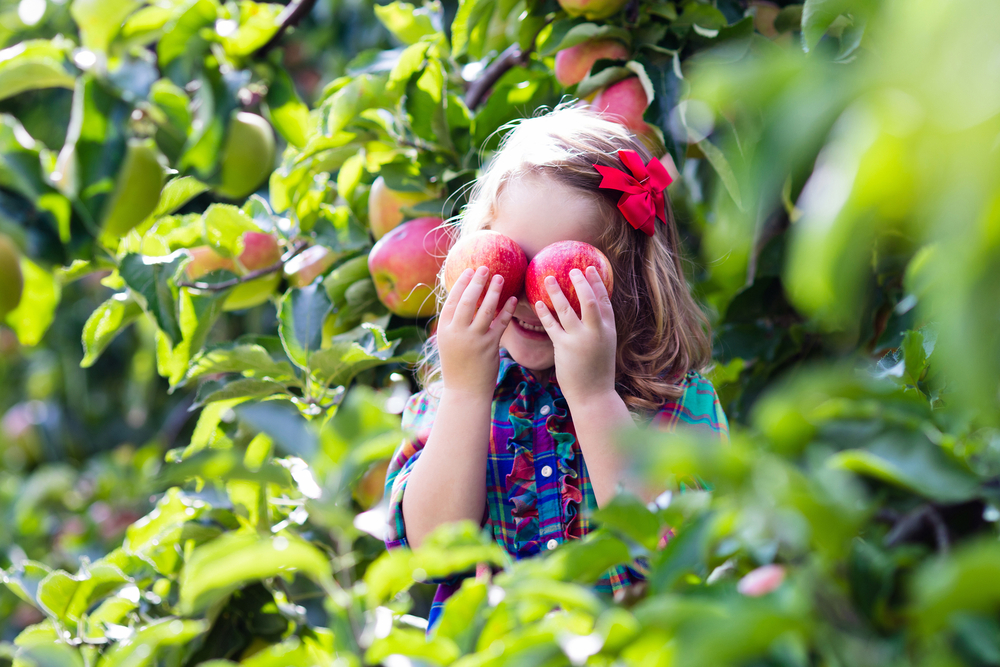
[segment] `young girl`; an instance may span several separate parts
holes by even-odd
[[[581,109],[561,108],[546,115],[522,121],[510,133],[476,185],[461,220],[459,235],[486,228],[505,234],[519,244],[529,259],[545,246],[561,240],[585,241],[602,250],[612,265],[614,285],[610,298],[595,268],[570,274],[582,307],[578,317],[553,277],[545,283],[556,312],[520,296],[498,304],[503,277],[496,275],[487,283],[487,267],[465,270],[443,303],[435,341],[441,377],[408,401],[402,425],[417,435],[398,448],[387,471],[386,489],[391,508],[386,546],[416,546],[441,523],[467,519],[482,523],[514,559],[525,558],[590,532],[589,513],[608,502],[621,486],[648,501],[657,495],[627,479],[625,461],[614,445],[616,434],[645,420],[671,431],[680,422],[726,438],[727,423],[712,385],[698,372],[710,361],[709,326],[690,294],[681,267],[677,232],[663,188],[671,181],[663,166],[622,126]],[[634,569],[619,565],[603,578],[597,588],[616,591],[642,577]],[[458,585],[440,585],[428,620],[433,628],[443,602]]]

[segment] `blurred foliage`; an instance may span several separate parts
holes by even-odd
[[[1000,665],[998,377],[996,244],[1000,84],[995,2],[808,0],[805,4],[636,0],[601,22],[569,17],[555,2],[472,0],[443,5],[170,1],[160,3],[24,0],[0,3],[0,227],[18,248],[25,291],[0,332],[0,545],[0,660],[19,665],[623,664],[628,665]],[[670,491],[649,507],[623,495],[599,511],[595,533],[535,559],[514,563],[473,525],[444,526],[417,551],[383,552],[385,461],[401,438],[398,413],[414,385],[409,371],[429,322],[395,317],[377,301],[365,258],[372,245],[367,199],[377,177],[397,192],[421,194],[403,215],[451,217],[508,122],[571,94],[583,98],[633,76],[647,93],[644,140],[669,155],[682,175],[669,190],[693,265],[692,285],[709,310],[715,333],[714,381],[734,426],[730,445],[651,433],[625,446],[635,469]],[[280,151],[267,182],[240,183],[255,194],[232,201],[231,138],[242,113],[258,114],[275,130]],[[621,41],[629,61],[597,60],[582,81],[564,89],[553,75],[555,53],[597,38]],[[642,557],[649,562],[650,580],[613,599],[591,588],[606,568]],[[469,573],[431,639],[422,632],[429,580]],[[711,482],[711,490],[679,491],[690,474]]]

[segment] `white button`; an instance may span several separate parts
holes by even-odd
[[[552,410],[551,409],[549,405],[543,405],[540,409],[540,414],[544,416],[550,414],[548,413]]]
[[[547,465],[541,469],[541,473],[543,477],[550,477],[553,471],[551,467]]]
[[[547,542],[546,546],[548,550],[552,550],[556,548],[558,545],[558,543],[556,539],[551,539]]]

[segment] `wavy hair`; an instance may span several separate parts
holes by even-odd
[[[534,175],[546,176],[572,189],[597,206],[602,220],[606,222],[595,244],[611,262],[615,284],[611,299],[617,328],[616,389],[632,412],[649,413],[682,393],[681,380],[689,370],[705,371],[711,359],[710,328],[707,319],[695,302],[684,277],[678,234],[668,197],[666,204],[666,224],[656,223],[653,237],[630,226],[616,205],[621,193],[598,188],[602,177],[592,165],[596,164],[623,169],[618,150],[634,150],[647,162],[656,156],[622,125],[583,108],[563,105],[546,114],[516,122],[472,189],[469,202],[457,220],[458,237],[488,227],[496,218],[502,193],[512,180]],[[441,376],[433,337],[425,350],[423,379],[425,386]]]

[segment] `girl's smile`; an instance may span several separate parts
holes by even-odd
[[[509,236],[522,247],[529,261],[545,246],[564,240],[576,240],[594,244],[600,224],[597,209],[584,194],[545,175],[535,174],[516,179],[508,183],[499,198],[495,219],[490,223],[489,228]],[[520,365],[535,371],[550,369],[554,363],[554,348],[537,315],[533,303],[529,303],[522,289],[511,323],[501,338],[501,344]]]

